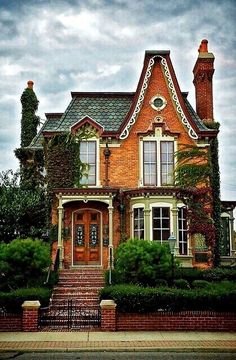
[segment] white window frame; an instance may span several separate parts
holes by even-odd
[[[182,204],[178,204],[177,208],[178,208],[177,226],[178,236],[178,245],[177,243],[179,254],[180,252],[180,239],[179,235],[180,231],[179,226],[179,212],[182,208],[186,208],[186,212],[187,210],[187,209],[186,205]],[[186,254],[181,254],[179,255],[184,256],[188,255],[189,251],[189,243],[188,226],[188,220],[186,215],[186,219],[187,225],[186,230],[185,230],[181,232],[186,232],[187,240],[187,250]]]
[[[158,187],[167,186],[171,186],[175,184],[163,185],[162,186],[161,179],[161,142],[173,142],[173,146],[174,154],[177,150],[177,142],[174,137],[168,136],[164,136],[160,135],[162,136],[150,136],[142,137],[140,140],[140,165],[139,186],[142,187],[150,187],[154,186]],[[145,185],[144,182],[144,147],[143,143],[146,141],[152,141],[156,142],[157,161],[156,162],[157,166],[156,167],[156,178],[157,182],[156,185]],[[176,160],[174,156],[174,170],[176,166]]]
[[[157,202],[159,203],[154,203],[150,204],[150,238],[152,241],[156,241],[162,244],[163,242],[164,244],[168,242],[168,240],[154,240],[153,237],[153,208],[169,207],[170,219],[170,236],[173,231],[173,216],[172,212],[173,206],[171,203],[161,202]]]
[[[100,155],[99,157],[100,150],[99,143],[99,139],[95,137],[85,140],[82,140],[81,143],[84,142],[88,143],[89,142],[95,142],[95,146],[96,156],[95,160],[96,162],[95,166],[96,168],[95,179],[95,183],[94,185],[86,184],[82,184],[89,187],[99,187],[100,185],[100,176],[99,178],[100,170]]]

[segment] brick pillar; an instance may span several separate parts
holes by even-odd
[[[38,320],[39,314],[40,302],[38,301],[24,301],[24,303],[22,305],[23,310],[22,325],[22,330],[26,332],[28,331],[32,332],[34,331],[38,331]]]
[[[116,303],[112,300],[102,300],[100,304],[101,310],[101,330],[104,331],[116,331]]]

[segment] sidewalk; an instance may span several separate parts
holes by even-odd
[[[164,332],[160,331],[142,332],[93,332],[86,331],[84,332],[36,332],[32,333],[22,332],[4,332],[0,333],[0,351],[60,351],[83,351],[108,350],[118,351],[147,350],[170,351],[207,351],[236,352],[236,332]]]

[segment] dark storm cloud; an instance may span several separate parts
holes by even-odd
[[[235,103],[234,99],[236,72],[236,37],[234,24],[236,7],[235,1],[201,0],[192,1],[180,0],[173,1],[139,0],[56,0],[51,1],[41,0],[0,0],[0,7],[0,139],[1,143],[0,154],[0,170],[17,165],[12,150],[19,145],[20,133],[20,95],[26,86],[27,80],[32,79],[35,83],[35,91],[40,101],[39,114],[42,119],[45,112],[64,111],[70,100],[70,91],[134,91],[141,71],[145,49],[170,49],[172,61],[182,90],[190,91],[189,98],[194,107],[194,88],[192,82],[192,70],[198,54],[197,50],[201,40],[206,37],[209,41],[209,50],[216,56],[214,80],[215,119],[221,122],[220,147],[222,173],[222,196],[231,195],[226,186],[234,181],[232,174],[236,172],[234,138],[230,134],[235,133]],[[227,157],[225,150],[227,143]]]

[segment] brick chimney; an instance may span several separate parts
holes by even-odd
[[[198,50],[199,54],[193,70],[194,78],[193,82],[195,86],[196,108],[197,113],[201,119],[210,120],[214,120],[213,113],[213,93],[212,80],[214,72],[214,55],[208,52],[208,42],[205,38],[204,40],[202,40]]]
[[[30,80],[27,82],[28,88],[33,90],[33,88],[34,82],[31,80]]]

